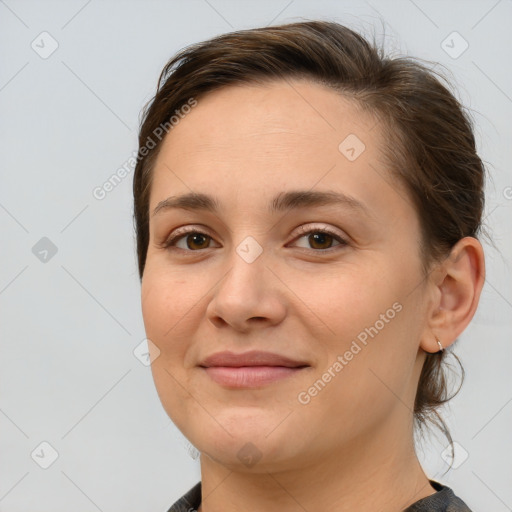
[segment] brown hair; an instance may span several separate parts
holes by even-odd
[[[187,47],[174,56],[163,69],[155,96],[144,109],[139,138],[139,151],[133,182],[135,227],[136,231],[139,275],[142,280],[149,239],[149,198],[153,168],[162,139],[158,140],[150,151],[145,150],[160,125],[170,129],[169,120],[183,106],[220,87],[238,83],[257,83],[295,78],[305,78],[328,86],[354,100],[361,107],[378,118],[386,126],[387,146],[382,150],[392,172],[405,186],[416,208],[422,229],[421,256],[426,278],[431,264],[448,255],[457,241],[466,236],[477,237],[481,229],[481,218],[484,205],[484,166],[476,151],[471,120],[460,103],[442,82],[443,78],[412,57],[388,58],[381,49],[350,29],[334,22],[312,21],[233,32]],[[443,362],[446,355],[445,351],[427,355],[420,378],[414,408],[414,417],[421,430],[428,419],[439,427],[453,443],[448,430],[436,409],[455,395],[449,396]]]

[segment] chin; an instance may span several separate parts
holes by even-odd
[[[204,445],[204,449],[197,447],[202,455],[206,456],[231,471],[253,473],[260,473],[264,474],[273,471],[290,467],[293,458],[291,454],[286,453],[286,448],[281,441],[275,442],[257,440],[251,441],[246,438],[236,438],[234,439],[219,441],[220,440],[204,441],[200,444]]]
[[[304,441],[303,437],[296,439],[298,433],[289,431],[290,424],[286,425],[280,424],[283,420],[282,416],[277,420],[272,417],[265,417],[265,411],[261,410],[257,415],[239,414],[232,410],[231,414],[225,413],[216,417],[218,423],[210,417],[206,427],[204,421],[199,421],[187,432],[187,436],[192,444],[203,454],[232,471],[260,473],[285,469],[291,466]],[[223,429],[228,423],[230,428]]]

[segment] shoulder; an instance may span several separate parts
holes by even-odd
[[[431,480],[431,484],[437,491],[436,493],[420,500],[416,502],[402,512],[472,512],[466,504],[458,497],[457,497],[452,489],[437,482]],[[196,512],[201,502],[201,482],[198,482],[177,501],[171,507],[167,512]]]
[[[431,480],[431,484],[437,491],[436,493],[420,500],[413,504],[402,512],[472,512],[466,504],[458,497],[457,497],[452,489],[435,481]]]
[[[168,512],[196,512],[201,502],[201,482],[198,482],[177,501],[172,505]]]

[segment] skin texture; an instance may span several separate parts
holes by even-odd
[[[150,239],[142,287],[142,309],[147,336],[154,344],[152,370],[157,390],[167,414],[201,454],[202,512],[322,510],[326,511],[373,510],[395,512],[434,492],[421,468],[413,447],[413,405],[425,352],[437,352],[436,335],[447,348],[466,327],[475,311],[483,281],[484,263],[481,245],[474,238],[462,238],[447,259],[426,276],[422,273],[419,249],[420,233],[419,218],[404,188],[391,177],[382,160],[386,132],[370,114],[362,112],[353,101],[311,81],[296,81],[225,87],[206,95],[166,138],[155,165],[150,202],[150,213],[163,199],[192,192],[213,195],[219,204],[217,213],[188,209],[164,209],[150,218]],[[283,380],[253,389],[230,389],[215,383],[199,365],[205,357],[224,349],[238,353],[254,349],[269,351],[307,362],[309,367]],[[334,191],[352,196],[365,205],[367,214],[343,205],[305,206],[285,212],[269,213],[268,204],[277,194],[295,190]],[[348,350],[361,332],[377,323],[383,313],[388,320],[348,363],[305,405],[298,400],[299,393],[308,390]],[[190,248],[183,236],[172,247],[162,247],[179,226],[208,235]],[[366,145],[364,151],[352,162],[338,148],[347,135],[354,134]],[[247,237],[255,238],[263,252],[250,264],[236,250]],[[319,231],[329,228],[346,243],[326,237],[320,246],[297,229],[302,226]],[[257,462],[250,465],[241,455],[249,452]],[[392,319],[385,312],[401,306]]]

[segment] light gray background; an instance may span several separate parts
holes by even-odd
[[[158,75],[165,62],[183,46],[231,30],[305,19],[333,19],[369,33],[382,34],[383,19],[389,49],[441,63],[449,67],[462,101],[474,111],[479,149],[494,179],[487,189],[486,219],[499,250],[486,247],[488,273],[478,313],[456,347],[468,374],[465,385],[444,415],[459,446],[457,468],[444,475],[447,466],[442,457],[444,439],[433,439],[421,455],[427,475],[452,486],[474,511],[512,511],[511,421],[512,415],[510,368],[512,351],[511,222],[512,199],[511,148],[512,89],[511,84],[511,0],[453,1],[250,1],[204,0],[176,1],[46,1],[0,0],[0,126],[1,156],[0,219],[2,234],[0,277],[1,352],[0,359],[0,510],[5,512],[124,511],[164,511],[200,478],[198,461],[189,455],[187,444],[164,413],[154,388],[150,371],[132,353],[145,337],[141,316],[132,225],[131,174],[100,202],[91,193],[129,159],[135,147],[140,109],[153,95]],[[57,253],[45,255],[43,246],[34,246],[45,236],[57,247]],[[60,455],[47,470],[38,465],[51,462],[51,449],[41,443],[48,442]],[[465,43],[451,32],[456,31],[470,44],[465,53],[453,59]],[[42,59],[54,44],[45,31],[59,44],[56,52]],[[441,44],[444,40],[452,48],[450,57]]]

